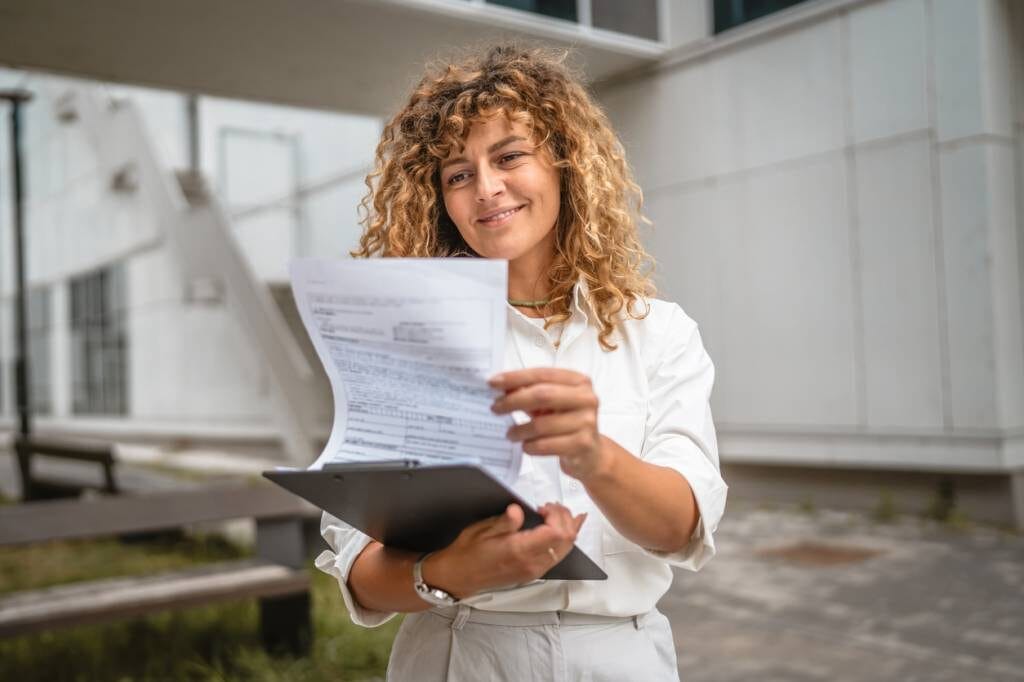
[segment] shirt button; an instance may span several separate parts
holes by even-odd
[[[543,348],[545,344],[544,341],[538,338],[534,340],[534,345],[539,348]]]

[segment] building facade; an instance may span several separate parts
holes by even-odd
[[[1003,475],[962,478],[963,494],[1009,500],[1012,483],[1004,474],[1024,467],[1024,368],[1022,351],[1021,120],[1021,13],[1014,3],[993,1],[889,0],[876,2],[808,3],[712,37],[695,35],[652,68],[603,85],[599,90],[638,170],[654,226],[647,243],[660,255],[663,287],[698,319],[719,367],[715,404],[725,461]],[[690,26],[708,26],[709,3],[690,3]]]
[[[842,484],[869,496],[903,490],[923,509],[941,484],[955,483],[959,500],[981,518],[1024,520],[1024,209],[1019,198],[1024,177],[1024,12],[1009,0],[777,0],[664,0],[644,3],[445,0],[380,2],[384,16],[344,1],[349,23],[369,36],[381,22],[416,23],[423,30],[398,36],[408,48],[391,72],[370,72],[374,84],[357,103],[308,68],[303,89],[266,66],[260,78],[217,66],[238,81],[237,91],[188,69],[188,57],[177,74],[150,67],[144,79],[127,66],[104,61],[104,48],[73,68],[36,46],[0,56],[9,65],[111,78],[303,105],[295,108],[201,96],[198,164],[213,189],[255,280],[277,293],[278,309],[288,318],[285,269],[288,255],[344,255],[358,237],[355,208],[382,119],[432,50],[416,42],[425,33],[460,44],[491,32],[575,46],[596,94],[620,133],[642,186],[652,227],[643,238],[658,260],[658,287],[697,319],[718,371],[713,403],[724,461],[738,480],[788,480],[800,500]],[[97,160],[96,142],[60,107],[68,79],[30,69],[3,71],[4,84],[23,82],[38,94],[28,113],[30,298],[35,400],[45,428],[168,440],[272,441],[281,433],[274,396],[278,385],[265,360],[266,349],[230,313],[233,297],[202,278],[190,278],[145,197],[118,190]],[[166,90],[90,85],[139,108],[167,172],[190,164],[186,97]],[[4,267],[2,355],[11,357],[11,269]],[[11,372],[4,362],[3,410],[12,419]],[[364,66],[347,61],[338,78],[365,78]],[[322,438],[329,407],[305,428]],[[4,258],[9,261],[10,218],[3,214]],[[313,381],[314,403],[329,399],[324,386]],[[0,206],[9,205],[9,183],[0,182]],[[27,11],[22,28],[37,26]]]

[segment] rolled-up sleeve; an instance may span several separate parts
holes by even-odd
[[[395,616],[395,612],[383,612],[366,609],[358,604],[348,587],[348,579],[351,568],[355,560],[367,545],[371,542],[371,538],[330,514],[324,512],[321,522],[321,534],[331,548],[322,552],[315,560],[315,566],[320,570],[335,577],[339,586],[344,602],[353,623],[365,627],[376,627],[386,622]]]
[[[687,546],[680,551],[669,553],[644,550],[676,566],[697,571],[715,555],[714,535],[724,511],[727,494],[727,486],[720,473],[717,441],[709,402],[714,380],[714,366],[703,346],[697,324],[673,303],[667,322],[661,325],[655,345],[661,348],[648,368],[650,395],[645,437],[641,458],[645,461],[678,471],[690,484],[699,512],[699,522]]]

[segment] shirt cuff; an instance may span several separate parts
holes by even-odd
[[[384,612],[367,609],[358,604],[348,587],[348,578],[352,565],[357,557],[373,539],[330,514],[324,513],[321,522],[321,534],[333,551],[325,549],[314,561],[316,568],[336,578],[345,605],[349,612],[352,622],[362,627],[377,627],[392,619],[397,614],[393,612]]]
[[[671,565],[697,572],[716,554],[714,534],[724,513],[728,487],[715,466],[696,445],[690,444],[686,457],[680,457],[678,451],[660,456],[656,451],[643,458],[645,462],[668,468],[678,472],[686,479],[693,493],[699,513],[698,523],[687,545],[677,552],[664,552],[642,548],[646,554],[660,559]]]

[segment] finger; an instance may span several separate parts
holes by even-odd
[[[492,411],[498,414],[508,413],[517,410],[532,412],[543,410],[566,411],[584,409],[596,410],[598,406],[598,399],[589,386],[548,383],[537,383],[497,398],[491,406]]]
[[[552,514],[553,519],[557,515],[557,522],[560,527],[559,532],[558,543],[548,548],[547,550],[556,563],[570,553],[581,528],[587,517],[587,513],[582,513],[576,516],[572,516],[568,509],[563,508],[565,513]]]
[[[517,442],[534,439],[541,437],[567,434],[579,430],[591,428],[596,428],[596,420],[591,410],[576,410],[568,412],[556,412],[535,417],[529,422],[511,427],[507,433],[507,438],[513,442]]]
[[[484,528],[475,536],[478,539],[482,539],[516,532],[521,528],[524,521],[524,513],[521,507],[517,504],[511,504],[506,508],[505,512],[496,519],[495,523]]]
[[[540,367],[538,368],[530,368],[501,373],[494,376],[488,381],[490,386],[507,391],[540,382],[554,383],[571,385],[585,383],[589,383],[589,377],[581,373],[563,368]]]
[[[506,527],[512,523],[509,517],[509,505],[502,513],[496,516],[489,516],[466,526],[462,531],[460,535],[470,538],[474,538],[480,535],[484,532],[498,528]]]
[[[555,502],[548,502],[538,508],[538,513],[547,523],[550,517],[551,518],[558,514],[560,509],[564,509],[564,506]]]
[[[564,506],[560,504],[554,503],[549,505],[543,516],[545,524],[566,535],[574,534],[572,530],[572,516],[570,511]]]
[[[553,551],[558,561],[565,557],[572,549],[574,537],[570,531],[559,529],[552,525],[542,524],[531,529],[517,533],[513,536],[519,544],[519,550],[522,554],[539,558],[550,556],[549,549]],[[546,559],[539,562],[544,564],[548,563]]]
[[[547,553],[547,547],[552,547],[557,550],[561,548],[566,541],[563,533],[549,524],[541,524],[530,529],[521,531],[515,534],[516,541],[521,543],[521,552],[532,555],[541,555]]]

